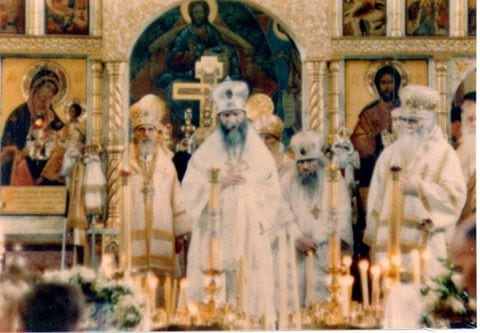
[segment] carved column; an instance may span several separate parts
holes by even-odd
[[[310,124],[309,122],[309,128],[319,132],[325,134],[324,116],[327,112],[324,100],[325,92],[326,90],[324,86],[326,69],[326,62],[322,61],[311,61],[307,62],[307,66],[309,81],[309,106],[308,108]]]
[[[92,35],[97,36],[103,35],[102,34],[102,1],[100,0],[94,0],[93,3],[93,8],[92,23],[92,27],[91,32],[92,30]]]
[[[126,123],[124,117],[124,81],[127,63],[123,62],[106,62],[106,68],[108,79],[108,136],[106,148],[108,157],[107,178],[108,206],[108,210],[107,227],[120,231],[121,208],[120,206],[122,193],[121,192],[122,181],[120,171],[124,149],[124,131],[126,127]],[[104,243],[105,251],[110,252],[118,252],[118,234],[106,239]]]
[[[438,91],[440,95],[440,102],[438,110],[438,123],[442,130],[445,135],[447,135],[447,67],[448,69],[447,62],[443,59],[435,59],[435,76],[436,80],[435,84]]]
[[[453,37],[463,37],[467,35],[465,18],[467,17],[467,5],[465,1],[466,0],[458,0],[454,1],[454,28],[452,34]]]
[[[400,4],[398,0],[397,0],[389,2],[389,3],[392,7],[391,8],[391,15],[392,19],[391,34],[392,37],[401,37],[402,35],[401,20],[401,8]]]
[[[25,4],[26,11],[25,15],[26,21],[26,35],[41,35],[43,30],[40,23],[44,21],[44,19],[40,20],[40,17],[43,11],[44,10],[40,11],[40,6],[44,5],[44,1],[31,0],[27,0]]]
[[[328,140],[328,144],[330,145],[338,128],[338,121],[340,109],[339,105],[340,93],[340,82],[339,78],[340,68],[340,63],[338,60],[334,60],[329,63],[329,76],[328,83],[329,81],[328,106],[329,132]]]
[[[334,37],[340,37],[342,33],[339,22],[343,21],[343,17],[339,19],[339,15],[344,14],[340,12],[340,9],[339,0],[330,0],[330,14],[329,16],[331,21],[330,22],[331,36]]]
[[[92,98],[92,129],[91,144],[96,145],[101,145],[103,142],[103,63],[99,60],[93,60],[90,62],[90,66],[92,77],[92,88],[91,92]]]

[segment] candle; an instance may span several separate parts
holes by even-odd
[[[171,311],[171,278],[170,276],[166,276],[165,278],[164,285],[164,295],[165,309],[168,317]]]
[[[350,273],[350,269],[352,262],[352,257],[347,255],[342,257],[342,264],[344,267],[346,275]]]
[[[155,273],[154,273],[150,271],[150,272],[147,273],[146,282],[150,305],[152,312],[156,311],[157,306],[156,301],[157,287],[158,289],[159,280]]]
[[[178,306],[179,307],[184,307],[188,305],[187,302],[186,287],[187,289],[187,280],[186,278],[182,278],[179,283],[180,287]]]
[[[337,170],[335,165],[332,161],[329,166],[330,177],[329,178],[329,207],[331,212],[335,213],[335,211],[337,207],[337,176]]]
[[[370,269],[370,272],[372,280],[372,296],[371,294],[372,302],[372,306],[374,311],[376,311],[379,309],[380,301],[380,271],[380,267],[376,265],[372,265]]]
[[[313,251],[309,250],[307,253],[306,260],[306,303],[311,305],[314,301],[314,280],[313,282],[314,276],[313,272],[314,270],[314,256]]]
[[[420,255],[421,263],[421,278],[423,283],[427,283],[429,281],[428,268],[429,257],[430,257],[428,250],[423,250]]]
[[[174,313],[177,311],[177,307],[178,289],[178,284],[179,280],[178,278],[174,278],[173,280],[173,284],[172,301],[171,300],[172,308],[171,310],[173,314]]]
[[[238,303],[237,305],[239,309],[243,311],[243,300],[244,272],[244,259],[242,255],[239,260],[239,264],[237,280],[237,295]]]
[[[386,297],[387,292],[388,288],[387,282],[389,269],[389,262],[387,258],[385,257],[381,257],[383,258],[379,261],[379,265],[381,268],[381,291],[383,295],[383,297]]]
[[[359,263],[359,267],[361,282],[362,294],[363,304],[363,308],[366,309],[369,305],[369,290],[368,285],[367,272],[369,265],[368,261],[366,260],[361,260]]]
[[[126,271],[130,272],[132,268],[132,243],[131,220],[131,210],[130,212],[131,198],[130,199],[131,192],[130,185],[128,180],[128,176],[130,173],[128,163],[124,168],[121,173],[123,176],[123,205],[124,233],[123,237],[124,243],[124,248],[122,252],[124,253],[124,259],[122,263],[122,267],[126,267]],[[92,251],[95,249],[92,247]]]
[[[350,307],[352,295],[352,288],[354,281],[354,280],[353,276],[349,275],[344,275],[346,276],[341,276],[339,281],[341,289],[340,288],[341,296],[342,313],[344,317],[348,318],[350,314]]]
[[[412,261],[412,270],[413,280],[414,284],[419,285],[420,283],[420,254],[418,250],[417,249],[413,249],[410,253]]]
[[[401,259],[400,255],[397,254],[390,257],[390,262],[391,266],[390,267],[391,271],[390,274],[391,278],[391,282],[394,284],[399,282],[400,276],[400,271]]]

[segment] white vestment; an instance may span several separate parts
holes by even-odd
[[[390,170],[392,166],[401,166],[400,179],[404,176],[415,178],[418,182],[417,189],[418,195],[404,195],[403,217],[400,235],[400,243],[402,255],[402,266],[408,273],[412,268],[409,254],[412,249],[421,247],[425,236],[424,228],[421,222],[427,220],[433,221],[433,227],[426,245],[429,251],[430,259],[426,273],[432,276],[441,271],[441,265],[435,258],[447,258],[446,234],[456,223],[465,201],[466,195],[466,188],[458,158],[455,152],[443,136],[440,127],[436,126],[418,148],[414,156],[408,161],[403,161],[400,152],[401,142],[397,141],[386,148],[382,153],[376,163],[370,186],[367,209],[367,224],[364,239],[365,243],[372,247],[372,260],[378,261],[381,257],[385,256],[388,249],[389,226],[388,222],[392,216],[392,175]]]
[[[287,252],[287,258],[279,260],[286,262],[287,266],[293,267],[293,260],[292,256],[295,252],[298,281],[300,305],[310,301],[315,302],[327,299],[328,294],[325,288],[325,274],[324,270],[328,264],[328,239],[334,228],[333,220],[329,219],[328,188],[327,177],[323,168],[318,170],[319,188],[315,195],[309,195],[299,182],[296,168],[293,168],[283,175],[281,179],[281,184],[283,195],[280,205],[277,220],[280,229],[286,229],[287,239],[290,248]],[[350,201],[344,179],[338,171],[337,190],[338,194],[336,212],[338,232],[340,239],[351,246],[353,242],[353,237],[351,223],[351,210]],[[297,251],[292,251],[291,247],[294,246],[296,240],[303,236],[310,236],[316,241],[317,249],[314,258],[313,285],[313,299],[306,300],[306,258],[304,254]],[[291,286],[292,278],[288,277],[287,282],[287,290],[294,290],[294,286]],[[290,309],[293,304],[291,295],[288,302]],[[287,272],[287,276],[291,276],[291,273]]]
[[[134,269],[147,270],[154,270],[160,273],[175,273],[175,236],[182,235],[191,231],[191,221],[187,215],[184,205],[183,196],[174,165],[161,148],[158,148],[151,161],[146,163],[141,161],[138,157],[135,145],[131,144],[129,148],[130,168],[129,184],[131,205],[130,214],[132,249],[132,265]]]
[[[269,232],[274,220],[280,195],[279,183],[275,165],[272,156],[254,130],[249,125],[243,152],[235,157],[229,156],[224,146],[220,129],[216,129],[197,150],[190,160],[182,185],[185,194],[187,211],[193,219],[192,238],[188,254],[187,275],[187,297],[194,301],[202,301],[204,297],[203,287],[205,279],[201,269],[207,268],[207,248],[209,220],[208,207],[211,185],[209,181],[211,167],[220,167],[220,179],[226,175],[230,169],[237,168],[245,179],[245,183],[220,189],[219,261],[221,270],[232,276],[237,272],[241,257],[244,264],[243,275],[243,303],[246,314],[260,316],[265,315],[268,325],[272,324],[274,319],[272,254],[269,238]],[[236,283],[222,275],[220,302],[235,303]]]

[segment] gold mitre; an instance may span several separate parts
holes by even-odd
[[[438,92],[434,89],[430,87],[421,85],[409,85],[404,88],[400,91],[401,109],[401,115],[408,115],[420,117],[424,117],[436,112],[440,101],[440,96]]]
[[[246,112],[246,102],[248,97],[249,91],[248,87],[246,83],[242,81],[235,81],[230,79],[228,76],[224,81],[214,87],[212,93],[212,99],[215,105],[217,114],[227,111],[237,110],[241,110]]]
[[[325,157],[322,151],[323,141],[322,137],[320,133],[312,130],[307,130],[296,133],[292,138],[290,144],[291,148],[295,154],[296,161],[300,161],[304,160],[321,158]]]
[[[268,115],[261,115],[253,122],[253,126],[255,130],[256,130],[258,134],[269,134],[273,136],[278,139],[280,139],[282,135],[284,125],[281,119],[276,115],[270,114]]]
[[[133,104],[130,108],[130,118],[132,123],[132,127],[135,129],[137,126],[146,124],[155,126],[159,130],[161,125],[161,120],[167,116],[168,112],[166,104],[162,99],[155,95],[151,94],[147,94],[140,99],[137,103]]]
[[[247,116],[253,122],[261,116],[264,115],[272,115],[274,111],[274,104],[272,100],[268,95],[261,93],[256,93],[251,95],[248,99],[246,108]]]

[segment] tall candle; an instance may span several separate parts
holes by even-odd
[[[380,267],[376,265],[372,265],[370,269],[370,272],[372,280],[372,306],[374,311],[377,311],[379,307],[380,303]]]
[[[164,285],[164,295],[165,309],[168,317],[171,311],[171,278],[170,276],[166,276],[165,278]]]
[[[244,309],[243,299],[244,273],[244,260],[243,256],[241,256],[239,262],[238,274],[237,279],[237,295],[238,303],[237,305],[239,309],[243,311]]]
[[[429,279],[428,270],[428,266],[430,254],[429,254],[428,250],[425,250],[420,253],[421,258],[421,278],[423,283],[428,283]]]
[[[359,267],[361,282],[362,293],[363,307],[365,310],[369,305],[369,294],[368,281],[367,272],[369,265],[368,261],[366,260],[361,260],[359,263]]]
[[[171,312],[174,313],[177,311],[178,288],[178,284],[179,282],[178,278],[173,278],[173,285],[172,298],[171,305],[172,303]]]
[[[211,269],[218,269],[219,267],[219,257],[218,239],[216,235],[211,235],[208,241],[208,268]]]
[[[420,267],[420,254],[418,250],[417,249],[413,249],[410,253],[411,256],[413,280],[414,284],[419,285],[421,280],[420,273],[421,268]]]
[[[383,295],[385,298],[388,290],[388,286],[387,284],[389,269],[389,260],[385,257],[384,257],[379,261],[379,265],[381,268],[381,291]]]
[[[336,209],[338,204],[337,181],[337,169],[334,163],[332,161],[329,166],[329,174],[330,172],[329,181],[329,209],[334,212],[335,212]]]
[[[186,292],[187,284],[187,280],[186,278],[182,278],[180,281],[180,289],[179,302],[179,306],[183,307],[186,306],[187,306],[187,298]]]
[[[124,243],[124,247],[123,252],[125,256],[125,261],[121,263],[124,268],[126,265],[126,269],[129,273],[132,269],[132,242],[131,219],[131,213],[130,209],[131,201],[131,190],[128,178],[129,173],[128,163],[122,172],[123,178],[123,213],[124,233],[123,237]],[[92,252],[94,249],[92,246]]]
[[[341,289],[340,288],[341,296],[342,313],[344,317],[349,317],[350,313],[350,307],[352,295],[352,288],[354,280],[353,276],[349,275],[344,275],[346,276],[341,276],[339,281]]]
[[[313,251],[309,250],[307,253],[306,260],[306,302],[311,305],[314,301],[314,280],[313,282],[314,276],[314,255]]]
[[[344,266],[346,274],[350,274],[350,269],[352,262],[352,257],[347,255],[342,257],[342,265]]]
[[[146,282],[147,288],[150,306],[151,308],[152,314],[154,314],[157,307],[156,298],[159,281],[159,280],[155,273],[151,272],[147,272]]]

